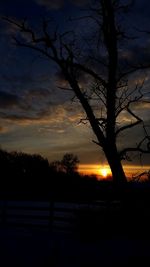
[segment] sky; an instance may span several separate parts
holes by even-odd
[[[89,125],[81,123],[80,120],[85,117],[84,112],[78,102],[73,100],[74,95],[70,91],[60,90],[59,86],[67,86],[57,66],[47,60],[37,53],[29,49],[17,47],[11,37],[16,34],[17,28],[0,19],[0,56],[1,60],[0,69],[0,147],[9,151],[15,150],[30,153],[38,153],[52,161],[59,159],[66,153],[71,153],[75,154],[79,157],[82,171],[88,170],[92,172],[100,166],[104,167],[107,164],[104,155],[98,146],[91,141],[95,138]],[[68,22],[70,17],[74,18],[80,16],[86,4],[86,0],[79,1],[47,0],[0,0],[0,17],[7,16],[19,21],[26,18],[33,27],[38,28],[43,17],[53,18],[50,22],[52,31],[57,26],[61,32],[65,31],[72,28],[76,30],[79,41],[80,49],[85,50],[80,37],[84,31],[86,37],[94,32],[93,24],[88,22],[76,20]],[[150,39],[148,34],[144,34],[142,30],[150,31],[150,2],[147,0],[136,0],[133,9],[122,18],[123,25],[128,29],[128,33],[136,37],[127,41],[125,45],[121,47],[120,51],[122,62],[129,58],[133,61],[140,59],[147,61],[150,59]],[[122,136],[119,141],[121,146],[128,142],[130,144],[136,143],[143,133],[138,127],[131,132]],[[131,85],[136,84],[137,80],[142,82],[144,78],[144,90],[148,92],[150,83],[149,78],[149,71],[143,73],[139,73],[132,78]],[[144,156],[141,162],[138,156],[133,156],[133,161],[125,164],[133,165],[134,170],[140,166],[141,170],[150,165],[149,156]],[[146,103],[140,106],[134,107],[147,124],[149,123],[150,107],[150,103]],[[127,115],[123,114],[119,121],[128,121],[129,119]],[[81,77],[81,81],[84,85],[88,85],[87,77]]]

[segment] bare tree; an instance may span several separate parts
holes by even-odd
[[[48,20],[44,19],[42,23],[41,34],[28,25],[27,21],[18,22],[8,18],[4,19],[17,26],[20,31],[21,35],[14,38],[17,45],[21,47],[26,47],[37,51],[58,65],[65,79],[68,83],[69,87],[64,89],[72,90],[82,106],[86,116],[80,120],[89,123],[97,139],[94,143],[102,148],[112,172],[114,182],[117,184],[125,184],[126,178],[122,164],[123,159],[130,160],[129,152],[150,153],[150,136],[148,135],[147,128],[144,124],[143,119],[138,116],[133,107],[143,101],[148,101],[143,91],[143,83],[138,83],[129,85],[131,75],[145,68],[149,68],[149,65],[139,64],[133,65],[132,62],[122,62],[124,57],[120,55],[120,44],[130,38],[125,32],[119,22],[121,15],[128,11],[131,5],[122,5],[120,0],[93,0],[91,5],[83,16],[76,19],[83,20],[87,20],[87,26],[93,26],[93,32],[91,31],[89,35],[81,40],[78,34],[75,33],[75,30],[62,33],[58,31],[58,29],[51,31]],[[128,132],[138,125],[142,125],[143,129],[144,135],[138,144],[134,147],[124,147],[120,152],[118,142],[118,137],[124,132]],[[122,125],[120,118],[124,112],[131,118],[131,122]],[[88,84],[81,84],[81,77],[87,76]],[[27,34],[28,38],[24,39],[22,34]],[[84,42],[84,50],[82,48]]]
[[[79,160],[77,156],[70,153],[67,153],[63,156],[63,160],[62,158],[61,163],[62,167],[67,174],[73,174],[77,172]]]
[[[77,173],[78,168],[79,160],[77,156],[71,153],[65,153],[61,161],[55,161],[50,164],[50,166],[54,171],[59,172],[63,172],[70,175],[70,174],[74,174]]]

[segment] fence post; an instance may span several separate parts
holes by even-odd
[[[49,228],[52,233],[53,230],[53,222],[54,208],[54,201],[51,199],[49,203],[50,204],[49,207]]]
[[[7,200],[3,200],[2,207],[1,220],[1,222],[2,226],[6,226],[7,220]]]

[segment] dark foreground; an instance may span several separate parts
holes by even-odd
[[[67,267],[73,267],[84,266],[82,267],[113,266],[117,267],[126,266],[150,266],[150,241],[146,239],[130,239],[126,238],[120,239],[103,239],[96,242],[85,242],[75,238],[73,239],[63,234],[49,234],[45,232],[28,231],[4,229],[1,229],[0,234],[0,249],[1,253],[0,266],[26,267],[40,267],[54,266]]]
[[[74,202],[54,201],[52,206],[50,201],[8,200],[1,201],[1,215],[0,238],[0,266],[5,267],[46,267],[50,266],[61,267],[105,267],[150,266],[150,225],[149,204],[148,199],[127,199],[124,201],[117,200],[86,202]]]

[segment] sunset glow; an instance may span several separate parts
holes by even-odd
[[[125,35],[138,35],[130,46],[119,33],[115,35],[117,46],[110,45],[112,49],[112,59],[117,55],[117,64],[114,64],[114,73],[118,73],[119,85],[117,86],[114,74],[110,82],[111,64],[102,64],[109,62],[109,56],[107,42],[102,38],[99,44],[98,35],[94,33],[100,31],[103,36],[105,27],[98,28],[97,20],[105,24],[103,13],[98,12],[99,19],[94,17],[97,12],[97,5],[101,7],[106,2],[101,0],[93,1],[94,8],[90,10],[87,6],[89,1],[85,0],[78,1],[50,0],[11,1],[3,0],[0,5],[2,17],[0,31],[2,38],[0,45],[1,60],[0,115],[0,150],[15,151],[23,153],[40,155],[51,163],[61,161],[66,152],[76,156],[79,160],[79,174],[92,176],[98,180],[111,180],[111,173],[108,162],[113,160],[108,158],[109,150],[114,161],[114,178],[123,179],[119,169],[117,156],[113,155],[114,148],[117,147],[118,156],[129,161],[122,161],[124,171],[128,180],[135,179],[139,174],[150,171],[149,143],[150,85],[150,69],[148,64],[150,55],[149,46],[149,34],[135,30],[141,28],[150,31],[148,27],[150,19],[149,13],[150,7],[150,1],[135,1],[133,13],[123,15],[123,22],[121,13],[124,12],[124,8],[115,8],[122,2],[126,3],[130,1],[110,1],[116,10],[114,22],[117,32],[123,27]],[[22,42],[21,48],[18,44],[14,51],[12,35],[16,41]],[[73,18],[84,17],[79,24],[78,19],[68,20],[66,14]],[[115,123],[112,134],[107,126]],[[50,45],[48,41],[52,36],[57,39]],[[109,93],[112,89],[112,82],[114,86],[114,94]],[[29,21],[22,23],[27,16]],[[79,94],[75,93],[78,85]],[[141,159],[142,151],[146,152]],[[44,20],[41,24],[41,15]],[[116,31],[111,34],[108,30],[108,35],[116,33]],[[53,23],[48,19],[52,17]],[[35,41],[34,36],[39,35]],[[117,140],[113,139],[115,134]],[[113,117],[115,113],[115,122]],[[87,9],[85,14],[84,8]],[[86,29],[82,30],[86,25]],[[37,61],[33,59],[37,57]]]
[[[102,168],[101,170],[100,168],[100,173],[105,179],[108,175],[108,170],[106,168]]]
[[[111,172],[109,166],[106,164],[107,165],[90,164],[80,164],[79,167],[79,172],[83,174],[91,175],[92,174],[97,176],[99,180],[100,179],[107,179],[107,177],[111,176]],[[132,179],[133,176],[142,173],[142,172],[150,170],[150,166],[146,165],[145,166],[135,165],[125,165],[124,168],[126,174],[129,179]]]
[[[89,175],[93,174],[97,176],[99,178],[104,178],[102,179],[106,178],[111,175],[111,173],[110,169],[108,165],[104,165],[92,164],[80,164],[79,167],[79,172],[83,174],[87,174]]]

